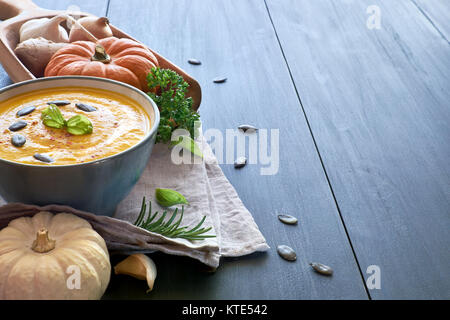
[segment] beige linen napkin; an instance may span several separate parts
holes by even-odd
[[[171,150],[166,145],[160,144],[155,145],[148,165],[139,181],[130,194],[119,204],[114,217],[97,216],[89,213],[79,211],[66,206],[52,205],[42,207],[20,204],[9,204],[0,208],[0,228],[5,227],[9,221],[20,216],[31,216],[40,211],[49,211],[54,213],[63,212],[73,213],[89,221],[93,227],[106,241],[110,251],[123,253],[161,251],[169,254],[187,256],[194,258],[209,266],[216,268],[219,264],[220,257],[235,257],[269,249],[250,212],[246,209],[233,187],[224,175],[218,164],[216,159],[204,138],[200,137],[198,143],[201,147],[204,157],[202,162],[193,164],[174,164],[171,160]],[[168,188],[176,190],[184,195],[189,202],[189,206],[185,206],[182,226],[194,226],[206,215],[204,227],[213,227],[209,234],[215,234],[217,238],[210,238],[200,241],[190,241],[183,239],[173,239],[149,232],[133,225],[139,213],[143,195],[152,202],[152,213],[156,210],[161,214],[164,210],[158,206],[154,198],[155,188]]]

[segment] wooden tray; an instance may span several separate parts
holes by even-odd
[[[31,19],[47,17],[52,17],[63,13],[68,14],[68,11],[62,11],[48,10],[40,8],[30,0],[0,0],[0,20],[4,20],[0,25],[0,62],[7,73],[13,82],[19,82],[36,78],[21,62],[13,52],[19,41],[19,31],[22,24]],[[183,70],[156,52],[149,48],[157,58],[160,67],[174,70],[183,77],[190,87],[188,93],[193,99],[193,106],[196,111],[199,107],[201,102],[201,88],[198,82]],[[112,25],[111,26],[114,36],[120,38],[127,38],[138,41]],[[83,16],[91,15],[87,13],[76,14]]]

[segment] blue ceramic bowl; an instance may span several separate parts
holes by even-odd
[[[0,159],[0,195],[8,202],[18,202],[41,205],[52,204],[62,204],[100,215],[112,215],[120,201],[124,199],[139,179],[148,162],[155,140],[160,118],[159,111],[155,103],[143,92],[131,86],[120,82],[102,78],[78,76],[66,76],[62,77],[51,77],[32,80],[8,86],[0,90],[0,102],[15,96],[35,90],[62,87],[81,87],[96,88],[116,92],[127,96],[136,101],[150,116],[152,126],[146,136],[136,145],[122,152],[109,157],[94,161],[80,164],[52,166],[23,164]]]

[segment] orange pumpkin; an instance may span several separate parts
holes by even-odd
[[[146,78],[151,69],[158,66],[158,61],[151,51],[143,45],[135,41],[124,38],[107,37],[98,41],[98,43],[87,41],[78,41],[68,44],[56,52],[52,57],[45,70],[45,76],[57,76],[78,75],[102,77],[120,81],[132,85],[144,91],[147,87],[147,82]]]

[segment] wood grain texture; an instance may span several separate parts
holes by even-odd
[[[433,27],[434,27],[441,33],[444,40],[448,42],[450,41],[450,1],[444,0],[410,0],[413,2],[429,21]]]
[[[450,265],[450,169],[449,165],[450,153],[450,46],[411,1],[370,0],[366,1],[347,1],[267,0],[267,4],[298,90],[351,240],[363,273],[369,265],[378,265],[381,269],[381,289],[370,290],[371,297],[378,299],[450,299],[450,278],[446,273]],[[367,7],[374,4],[381,8],[381,30],[370,30],[366,27]]]
[[[251,212],[272,249],[268,253],[256,254],[238,259],[227,259],[215,274],[202,273],[195,262],[159,254],[154,257],[159,270],[155,290],[145,296],[145,284],[131,281],[123,277],[115,277],[104,298],[246,299],[367,299],[362,280],[328,186],[272,27],[263,0],[239,1],[161,1],[121,1],[111,0],[108,15],[112,23],[161,53],[197,78],[202,86],[204,99],[200,111],[205,129],[214,128],[224,131],[244,123],[250,123],[262,128],[280,128],[280,170],[275,176],[260,176],[260,165],[248,165],[240,170],[235,170],[232,165],[222,165],[223,170]],[[297,251],[298,261],[293,263],[282,260],[275,251],[278,244],[288,244]],[[336,274],[331,278],[321,276],[313,272],[308,264],[312,260],[332,265]],[[299,226],[282,225],[275,215],[282,211],[299,217]],[[192,66],[186,61],[193,57],[202,61],[202,66]],[[228,78],[226,83],[216,84],[211,81],[220,75]],[[128,290],[131,282],[134,290]]]

